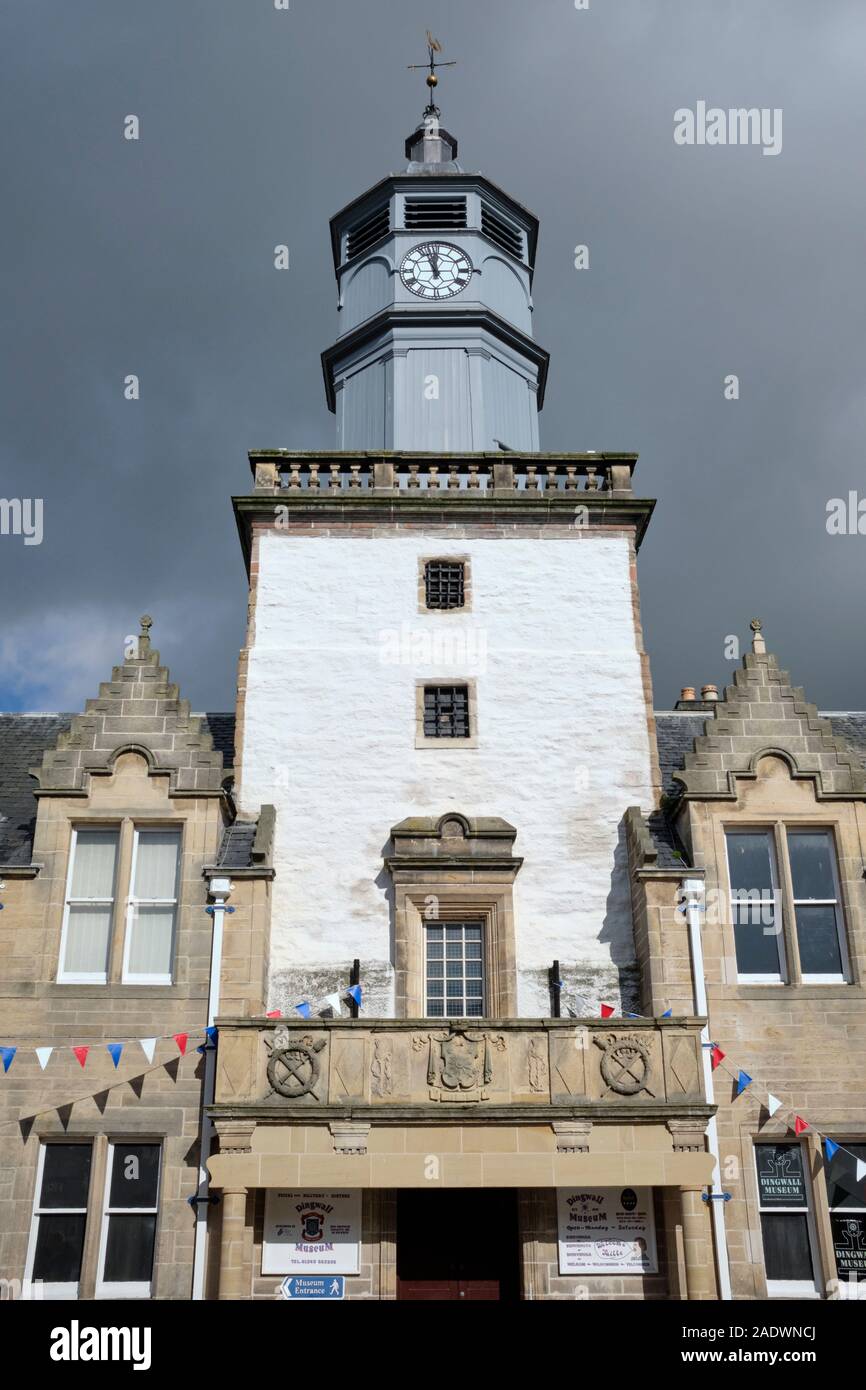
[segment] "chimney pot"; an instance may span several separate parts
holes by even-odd
[[[683,701],[694,701],[696,697],[695,687],[682,687],[680,695],[680,699]]]
[[[702,686],[701,691],[701,698],[705,701],[711,701],[718,700],[718,687],[711,684]]]

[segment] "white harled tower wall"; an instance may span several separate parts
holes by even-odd
[[[392,910],[383,858],[391,826],[408,816],[437,815],[449,810],[503,817],[518,829],[514,852],[525,859],[514,888],[520,1014],[549,1013],[546,968],[559,957],[568,988],[590,999],[614,997],[635,978],[630,906],[621,823],[628,805],[651,806],[650,748],[626,537],[577,531],[552,537],[448,539],[399,530],[379,538],[340,536],[335,529],[327,537],[271,532],[262,537],[246,699],[241,805],[251,811],[265,801],[276,804],[270,1003],[288,1008],[343,981],[352,958],[361,958],[368,1013],[392,1013]],[[415,747],[415,681],[430,676],[477,681],[477,747]],[[471,612],[418,612],[419,560],[452,554],[470,559],[472,586]],[[433,639],[447,633],[449,652],[436,652]]]

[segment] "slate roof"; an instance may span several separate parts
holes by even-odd
[[[706,722],[713,715],[685,712],[655,711],[657,742],[663,792],[670,796],[680,796],[682,785],[674,780],[673,774],[683,767],[686,754],[692,750],[694,739],[703,735]],[[688,856],[662,810],[643,818],[658,850],[658,868],[688,867]],[[829,719],[834,735],[846,740],[860,763],[866,768],[866,712],[821,712],[822,717]],[[720,702],[719,708],[724,711],[724,704]]]
[[[694,739],[703,734],[706,721],[713,716],[665,711],[655,711],[658,749],[663,791],[669,795],[679,795],[682,789],[680,784],[673,780],[673,773],[682,768],[686,753],[692,750]],[[829,719],[834,736],[845,738],[860,763],[866,768],[866,712],[819,712],[821,717]],[[724,710],[724,704],[720,702],[719,709]]]
[[[253,867],[252,850],[258,826],[258,821],[237,821],[225,828],[218,855],[216,867],[229,870]]]
[[[17,866],[30,864],[36,812],[36,779],[30,775],[29,769],[40,765],[45,751],[53,747],[59,734],[69,730],[73,717],[71,713],[36,714],[26,713],[0,714],[0,866]],[[213,737],[215,749],[223,753],[225,770],[232,769],[234,754],[234,714],[208,713],[203,716],[204,724]]]
[[[30,863],[32,840],[36,814],[35,779],[29,775],[29,768],[40,765],[44,750],[53,745],[60,733],[69,731],[72,714],[22,714],[0,714],[0,865],[25,865]]]
[[[644,817],[644,821],[654,843],[658,855],[655,868],[663,869],[680,869],[689,865],[689,856],[663,811],[656,811]]]

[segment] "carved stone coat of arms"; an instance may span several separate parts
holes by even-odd
[[[428,1049],[427,1081],[430,1088],[430,1099],[439,1101],[460,1102],[485,1100],[490,1097],[485,1088],[490,1085],[493,1077],[492,1050],[505,1051],[505,1039],[500,1035],[458,1029],[445,1034],[429,1034],[425,1037],[415,1036],[413,1046],[417,1052],[426,1045]]]

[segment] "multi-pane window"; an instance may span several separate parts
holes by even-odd
[[[741,979],[753,981],[781,979],[783,967],[780,905],[773,839],[771,832],[758,831],[738,832],[728,833],[727,841],[732,913],[738,973]]]
[[[425,927],[425,991],[427,1016],[435,1017],[481,1017],[484,1013],[483,928],[480,923],[449,923],[428,923]]]
[[[425,566],[425,600],[427,608],[437,610],[462,608],[465,603],[465,566],[463,562],[445,561],[428,561]]]
[[[147,1297],[151,1295],[158,1205],[160,1162],[160,1145],[156,1143],[126,1143],[114,1142],[109,1148],[97,1281],[97,1295],[107,1297]]]
[[[808,1178],[802,1145],[794,1143],[756,1145],[758,1197],[768,1292],[771,1296],[808,1296],[816,1292],[815,1266],[813,1255],[813,1235]]]
[[[827,1177],[828,1199],[835,1260],[839,1279],[862,1282],[866,1275],[866,1197],[863,1190],[863,1180],[857,1181],[857,1163],[866,1161],[866,1143],[849,1143],[846,1139],[844,1148],[839,1148],[828,1164]]]
[[[133,855],[132,886],[128,906],[123,978],[127,982],[158,984],[170,984],[177,901],[177,887],[180,852],[180,832],[173,830],[142,830],[136,830]]]
[[[66,902],[62,927],[58,982],[102,984],[121,975],[124,983],[171,985],[178,898],[181,830],[165,828],[133,828],[127,824],[122,842],[120,828],[77,827],[72,833]],[[112,940],[118,916],[117,901],[125,902],[125,931],[123,935],[122,964],[111,965]],[[128,862],[130,846],[119,852],[127,832],[131,838],[131,870],[118,875],[118,865]]]
[[[424,736],[430,738],[470,738],[469,693],[467,685],[443,686],[424,686],[423,722]]]
[[[60,978],[66,982],[105,983],[107,976],[114,906],[118,840],[118,830],[79,828],[73,834],[70,867],[62,936]]]
[[[39,1296],[58,1299],[75,1298],[78,1292],[83,1257],[92,1156],[91,1143],[52,1143],[41,1146],[37,1172],[37,1186],[26,1272],[27,1281],[40,1281]]]
[[[786,962],[786,945],[803,982],[843,982],[847,976],[843,924],[835,852],[831,834],[827,831],[779,828],[732,830],[726,834],[732,912],[739,979],[747,982],[780,981],[790,977]],[[781,886],[787,881],[791,884],[790,896]],[[784,930],[786,918],[791,928]]]
[[[788,831],[787,840],[792,882],[794,915],[801,972],[804,980],[832,977],[841,980],[844,976],[841,948],[841,918],[834,849],[830,835],[826,832],[808,831]]]

